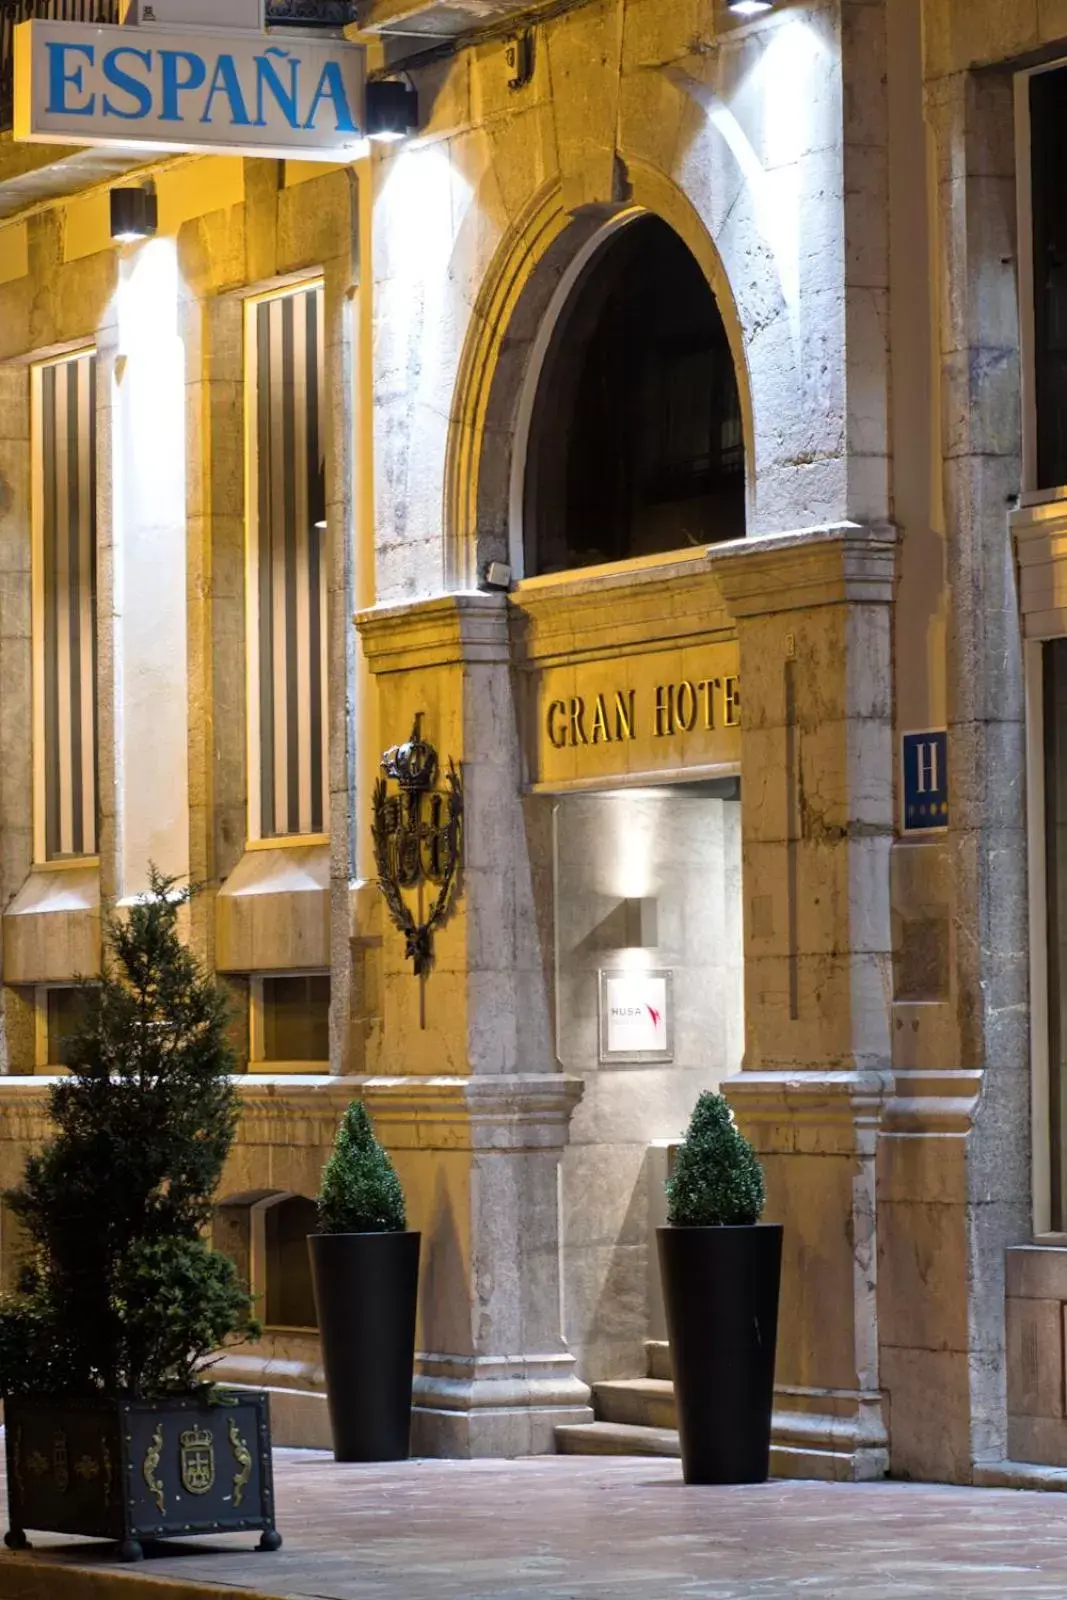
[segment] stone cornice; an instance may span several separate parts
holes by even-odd
[[[891,1073],[830,1071],[814,1068],[803,1071],[743,1071],[725,1080],[721,1087],[758,1150],[765,1153],[787,1149],[795,1153],[822,1154],[836,1153],[872,1154],[887,1099],[892,1090]]]
[[[355,619],[370,670],[376,675],[468,663],[508,663],[509,647],[506,598],[502,593],[458,592],[415,601],[381,605],[358,614]]]
[[[827,528],[740,541],[727,546],[708,548],[707,561],[719,581],[729,612],[737,619],[846,603],[891,604],[896,578],[898,534],[894,526],[883,524],[867,527],[851,523]]]
[[[392,1147],[518,1150],[559,1147],[566,1142],[569,1120],[584,1090],[583,1081],[560,1073],[431,1078],[427,1077],[375,1078],[348,1081],[360,1083],[362,1096],[385,1142]]]
[[[735,633],[717,580],[700,554],[616,570],[578,573],[520,586],[509,596],[511,632],[517,665],[537,667],[688,645],[716,638],[731,640]]]

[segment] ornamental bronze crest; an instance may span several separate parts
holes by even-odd
[[[379,885],[395,927],[405,936],[405,955],[413,961],[415,976],[426,976],[433,963],[433,934],[450,916],[458,894],[463,844],[463,789],[455,763],[450,759],[443,787],[438,787],[438,757],[435,748],[421,737],[419,714],[407,743],[387,750],[381,760],[382,776],[374,789],[372,833]],[[423,904],[427,888],[437,890],[428,908]],[[416,913],[409,905],[404,892],[416,894]],[[390,780],[397,786],[391,793]]]
[[[213,1486],[215,1481],[215,1460],[213,1435],[209,1430],[198,1427],[180,1433],[180,1459],[181,1481],[187,1492],[192,1495],[206,1494]]]

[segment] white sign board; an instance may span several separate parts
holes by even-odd
[[[600,1062],[670,1062],[673,1058],[671,1002],[672,998],[672,974],[668,969],[600,972]]]
[[[285,157],[324,161],[351,159],[363,151],[365,59],[362,47],[342,41],[227,30],[192,32],[34,20],[21,24],[15,31],[15,140],[73,145],[120,145],[126,148]]]

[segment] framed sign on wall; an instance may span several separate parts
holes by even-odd
[[[605,1064],[648,1064],[672,1062],[674,1058],[672,1000],[673,972],[669,969],[647,969],[615,970],[601,969],[599,975],[600,1063]]]

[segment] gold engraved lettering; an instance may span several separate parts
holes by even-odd
[[[567,707],[563,701],[556,700],[551,703],[548,709],[547,720],[547,732],[550,743],[557,749],[565,748],[567,741]]]
[[[588,743],[584,725],[585,702],[583,698],[579,696],[571,699],[569,709],[570,742],[573,746],[584,745]]]
[[[662,737],[673,734],[674,730],[674,685],[656,685],[655,706],[654,737]]]
[[[691,731],[695,725],[697,713],[697,695],[693,683],[688,680],[684,680],[677,686],[676,699],[676,707],[678,724],[681,731],[687,733]]]
[[[615,737],[618,741],[634,739],[635,706],[635,690],[626,691],[616,691],[615,700]]]
[[[608,725],[605,697],[603,693],[597,695],[593,716],[591,739],[591,743],[595,745],[601,742],[611,742],[611,735]]]
[[[720,681],[717,677],[699,681],[697,685],[697,690],[702,699],[705,730],[712,732],[715,728],[715,714],[713,690],[720,686]]]
[[[739,727],[741,722],[741,703],[740,680],[737,675],[731,675],[723,679],[723,723],[725,727]]]

